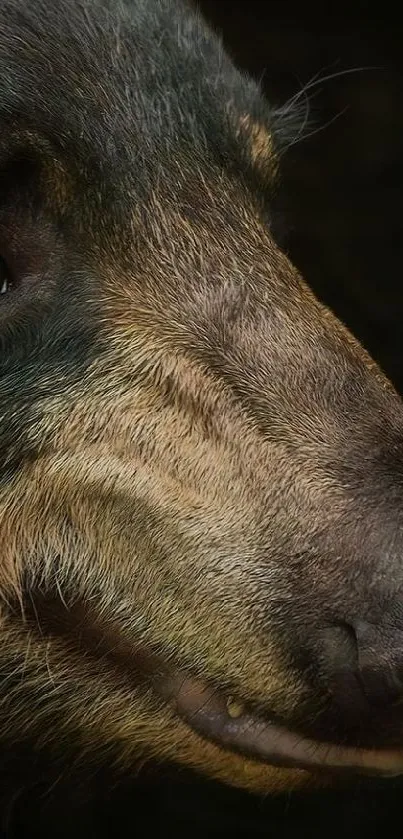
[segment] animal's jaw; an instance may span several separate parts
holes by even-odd
[[[264,718],[247,710],[244,704],[233,700],[208,685],[206,681],[189,675],[183,671],[170,669],[152,656],[144,655],[143,660],[155,692],[166,701],[178,716],[201,737],[227,751],[236,753],[248,759],[284,769],[301,770],[314,774],[327,772],[330,776],[344,774],[389,777],[403,775],[403,748],[362,748],[315,740],[293,731],[273,719]]]
[[[104,664],[109,661],[111,668],[122,674],[135,687],[138,681],[148,688],[167,712],[173,724],[175,720],[203,741],[238,761],[240,757],[250,764],[284,771],[288,770],[294,774],[313,775],[308,785],[326,785],[340,775],[373,775],[383,777],[403,776],[403,747],[380,747],[374,748],[342,745],[305,735],[300,725],[298,731],[292,729],[288,721],[280,719],[278,714],[263,715],[255,710],[256,702],[248,700],[247,683],[241,700],[231,700],[226,689],[220,690],[217,677],[213,686],[208,676],[184,668],[172,654],[166,657],[161,651],[157,653],[144,640],[138,644],[121,634],[118,626],[110,627],[78,603],[69,609],[55,600],[36,598],[35,619],[39,621],[42,633],[72,640],[79,635],[81,651]],[[231,783],[230,771],[226,780]],[[261,778],[264,785],[266,772]]]

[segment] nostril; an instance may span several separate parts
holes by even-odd
[[[322,636],[324,642],[324,646],[328,672],[334,673],[338,671],[352,670],[356,671],[359,666],[359,657],[356,631],[352,625],[345,621],[337,621],[325,629]]]
[[[353,626],[346,621],[340,620],[332,623],[322,630],[321,636],[322,648],[319,661],[320,670],[324,684],[331,697],[333,702],[342,712],[355,717],[362,712],[367,705],[358,676],[359,660],[357,637]]]
[[[362,621],[357,621],[355,625],[358,647],[358,664],[360,678],[364,692],[371,705],[390,705],[402,701],[403,691],[403,672],[402,668],[403,646],[403,637],[400,631],[393,631]]]
[[[364,621],[358,620],[353,622],[339,621],[326,628],[321,636],[324,644],[321,660],[324,664],[324,672],[327,676],[327,684],[337,704],[352,712],[362,713],[371,706],[388,706],[403,700],[403,637],[399,640],[394,633],[389,632],[379,625],[370,624]]]

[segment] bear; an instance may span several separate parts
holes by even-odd
[[[403,632],[401,534],[403,407],[392,385],[350,332],[318,301],[275,241],[272,201],[281,176],[281,155],[292,129],[288,112],[269,108],[256,83],[238,71],[195,9],[177,0],[6,0],[0,10],[1,121],[0,152],[0,504],[1,680],[0,739],[6,772],[15,785],[28,766],[49,766],[57,779],[67,767],[82,790],[82,773],[100,766],[134,775],[166,765],[211,783],[270,799],[273,814],[280,796],[334,795],[329,790],[373,776],[390,792],[402,774]]]

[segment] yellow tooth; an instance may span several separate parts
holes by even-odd
[[[237,718],[243,715],[245,709],[243,704],[232,697],[228,697],[226,704],[227,712],[231,718]]]

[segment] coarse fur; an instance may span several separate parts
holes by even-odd
[[[0,8],[0,252],[12,279],[0,299],[0,506],[1,680],[0,731],[3,748],[27,745],[48,756],[96,764],[98,758],[134,770],[145,761],[172,761],[233,785],[268,794],[322,783],[320,776],[243,757],[195,733],[155,688],[144,663],[152,655],[310,736],[371,746],[402,744],[401,712],[380,706],[363,716],[359,699],[336,700],[328,685],[338,664],[331,634],[359,619],[381,627],[386,665],[401,666],[403,614],[395,605],[403,579],[401,559],[403,409],[392,387],[347,330],[317,301],[273,240],[271,206],[281,152],[290,140],[289,118],[269,109],[254,82],[239,73],[195,12],[174,0],[4,0]],[[346,659],[353,654],[342,636]]]

